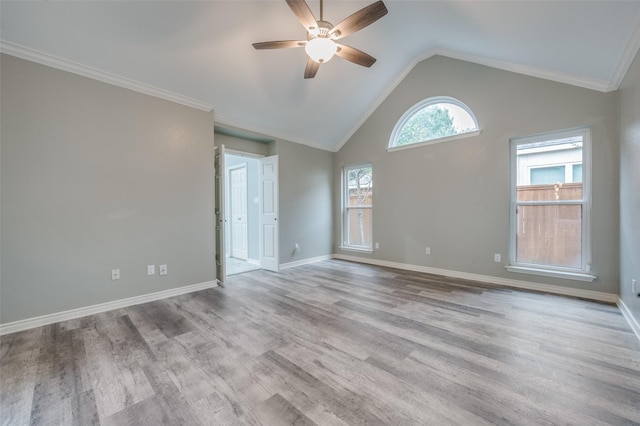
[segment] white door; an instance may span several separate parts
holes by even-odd
[[[278,156],[276,155],[261,159],[260,166],[260,265],[264,269],[278,272],[279,265],[278,234],[279,227],[278,224]]]
[[[226,257],[225,238],[225,223],[226,223],[224,202],[225,198],[225,169],[224,162],[225,150],[224,145],[215,148],[215,158],[214,162],[215,176],[215,195],[214,199],[215,219],[215,244],[216,252],[215,256],[216,272],[216,278],[222,287],[226,278],[226,268],[225,261]]]
[[[230,186],[230,201],[231,239],[232,257],[247,260],[248,256],[248,235],[247,212],[247,168],[245,164],[229,170]]]

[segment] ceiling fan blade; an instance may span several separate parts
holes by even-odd
[[[290,48],[303,47],[306,45],[306,41],[286,40],[288,41],[272,41],[253,43],[253,47],[258,50],[263,49],[271,49]]]
[[[380,0],[356,12],[348,17],[332,28],[329,34],[335,40],[342,38],[367,26],[373,23],[388,13],[388,11],[382,0]]]
[[[371,67],[376,61],[376,59],[368,54],[355,48],[345,45],[337,44],[338,48],[336,55],[353,63],[366,67]]]
[[[316,62],[309,58],[306,65],[304,73],[304,78],[307,79],[314,78],[320,66],[320,64]]]
[[[303,0],[286,0],[287,3],[292,11],[299,21],[303,26],[307,32],[317,28],[317,23],[307,3]]]

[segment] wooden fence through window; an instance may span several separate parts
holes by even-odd
[[[522,262],[580,268],[582,264],[581,254],[582,240],[582,206],[573,204],[559,205],[529,206],[519,206],[517,217],[517,261]],[[582,183],[564,183],[566,184],[518,186],[516,190],[518,201],[549,201],[582,200]]]

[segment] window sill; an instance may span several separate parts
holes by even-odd
[[[476,136],[480,135],[481,131],[480,129],[472,131],[450,136],[433,139],[426,141],[397,146],[389,147],[387,149],[388,152],[391,152],[414,148],[440,143],[452,141],[458,139],[462,139]]]
[[[350,247],[346,246],[340,246],[339,248],[340,250],[357,252],[364,253],[372,254],[374,252],[373,249],[367,248]]]
[[[589,282],[593,282],[597,277],[593,275],[586,273],[558,271],[528,267],[516,266],[510,265],[505,267],[507,271],[511,272],[520,273],[565,279]]]

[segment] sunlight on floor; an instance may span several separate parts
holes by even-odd
[[[255,270],[260,269],[260,266],[255,264],[250,263],[244,260],[232,257],[226,257],[226,276],[238,274]]]

